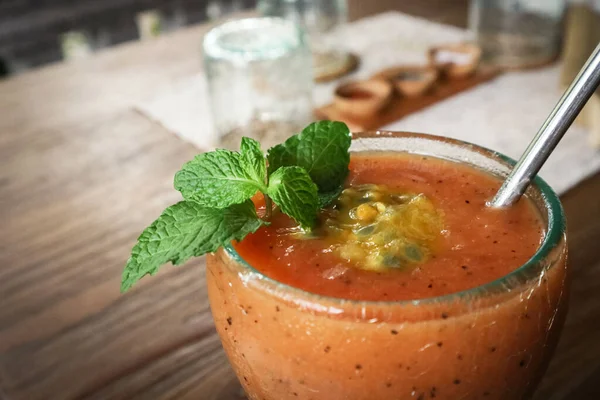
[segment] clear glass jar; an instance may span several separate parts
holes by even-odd
[[[220,147],[237,149],[242,136],[254,137],[266,148],[283,141],[287,137],[298,132],[313,119],[311,62],[310,53],[301,29],[295,23],[279,18],[250,18],[227,22],[211,30],[205,37],[203,43],[205,69],[213,121],[218,134]]]
[[[207,257],[207,286],[215,324],[226,352],[250,400],[340,399],[351,400],[395,400],[400,398],[473,399],[485,398],[511,400],[529,398],[544,372],[555,347],[567,310],[568,276],[564,214],[558,197],[542,179],[537,178],[527,192],[545,223],[546,233],[540,247],[528,262],[506,276],[478,287],[453,294],[411,301],[358,301],[320,296],[278,282],[262,274],[244,261],[231,246]],[[354,135],[351,152],[394,151],[435,156],[474,166],[504,177],[515,163],[503,155],[468,143],[429,135],[392,132],[378,132]]]
[[[335,73],[345,68],[349,60],[349,55],[340,41],[336,39],[335,30],[347,22],[348,14],[346,0],[259,0],[257,7],[261,15],[282,17],[297,23],[307,32],[313,57],[314,77],[318,79]]]
[[[523,68],[539,66],[554,61],[559,53],[562,35],[562,22],[567,0],[471,0],[469,23],[470,29],[475,39],[483,51],[483,61],[497,66],[509,68]]]

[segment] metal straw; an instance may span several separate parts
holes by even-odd
[[[600,84],[600,43],[594,51],[569,87],[563,95],[519,160],[495,196],[488,205],[492,207],[508,207],[518,201],[542,166],[591,96]]]

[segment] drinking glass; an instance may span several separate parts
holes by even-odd
[[[256,138],[266,148],[281,142],[293,134],[298,132],[313,119],[311,62],[309,49],[305,42],[302,30],[295,23],[279,18],[251,18],[227,22],[206,33],[203,44],[205,68],[208,84],[209,99],[213,120],[219,139],[219,146],[236,150],[242,136]]]
[[[308,35],[313,58],[314,75],[316,79],[335,74],[346,66],[349,61],[349,53],[345,50],[342,42],[336,39],[335,33],[337,29],[347,22],[348,16],[346,0],[259,0],[257,7],[261,15],[282,17],[295,22],[303,28]]]
[[[474,38],[483,50],[482,61],[502,67],[513,68],[522,68],[543,65],[556,59],[559,53],[562,34],[562,21],[565,9],[566,0],[471,0],[469,25]]]
[[[317,295],[278,282],[262,274],[247,263],[229,246],[208,257],[207,270],[208,292],[215,324],[226,352],[240,381],[251,400],[332,399],[359,400],[369,399],[388,400],[403,398],[470,399],[484,398],[512,400],[530,397],[544,372],[554,349],[566,315],[568,292],[565,219],[558,197],[539,176],[526,193],[538,210],[546,228],[543,242],[529,261],[506,276],[478,287],[453,294],[411,301],[355,301]],[[430,135],[394,132],[378,132],[354,135],[351,152],[395,151],[439,157],[470,165],[501,177],[507,176],[515,161],[497,153],[465,142]]]

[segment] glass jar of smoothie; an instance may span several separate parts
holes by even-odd
[[[360,168],[373,171],[364,175],[383,182],[393,182],[429,195],[445,215],[447,252],[430,255],[429,261],[417,267],[389,274],[371,271],[346,271],[335,266],[312,265],[314,254],[300,252],[276,270],[267,268],[271,251],[284,261],[291,249],[285,237],[262,236],[227,247],[208,257],[207,284],[215,325],[234,369],[250,400],[415,399],[523,399],[531,396],[546,368],[561,331],[567,309],[568,278],[565,219],[558,197],[544,181],[538,177],[514,210],[485,210],[485,198],[490,198],[515,162],[493,151],[451,139],[413,133],[379,132],[354,135],[351,150],[350,183],[361,183]],[[390,161],[397,155],[404,169],[396,171]],[[507,271],[502,268],[509,262],[518,263]],[[460,255],[461,263],[453,258],[453,251]],[[466,251],[474,242],[479,249]],[[248,252],[258,246],[254,255]]]

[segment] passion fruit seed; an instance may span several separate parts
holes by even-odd
[[[382,213],[386,211],[386,205],[381,202],[375,202],[374,205],[379,213]]]
[[[360,204],[356,210],[356,216],[359,221],[364,222],[371,222],[376,218],[379,211],[379,207],[375,208],[369,204]]]
[[[421,251],[417,246],[413,245],[409,245],[405,247],[405,251],[404,253],[407,259],[414,262],[419,262],[422,260],[423,256]]]
[[[402,262],[400,258],[394,255],[390,254],[385,254],[382,259],[382,264],[387,267],[392,268],[399,268],[402,266]]]
[[[356,234],[359,236],[366,236],[371,235],[374,231],[376,227],[375,223],[371,225],[369,225],[359,228],[360,229],[356,230]]]

